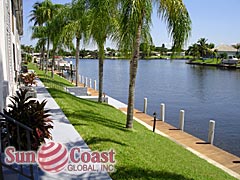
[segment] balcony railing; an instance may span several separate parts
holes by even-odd
[[[4,159],[5,155],[4,152],[5,148],[9,146],[13,146],[12,142],[15,141],[17,145],[16,149],[21,150],[21,145],[20,133],[25,132],[26,137],[23,137],[27,139],[27,150],[31,150],[31,141],[30,134],[31,134],[33,130],[27,126],[4,114],[0,112],[0,163],[0,180],[8,179],[10,178],[6,178],[6,172],[9,171],[13,172],[26,178],[34,180],[33,165],[29,164],[30,165],[14,164],[10,165],[5,163]],[[12,139],[9,127],[14,125],[16,127],[17,139]]]

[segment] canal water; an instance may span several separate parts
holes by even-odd
[[[136,86],[135,109],[143,110],[144,97],[148,98],[148,108],[147,113],[151,115],[156,111],[159,117],[161,103],[166,103],[166,114],[165,121],[177,127],[179,122],[179,112],[181,109],[185,110],[185,131],[206,141],[208,132],[208,126],[209,120],[216,120],[216,126],[214,144],[223,149],[240,157],[240,70],[229,70],[219,69],[215,67],[207,67],[187,65],[184,60],[140,60],[138,70]],[[128,93],[129,71],[129,61],[125,60],[105,60],[104,65],[104,92],[110,96],[127,104]],[[98,60],[80,60],[79,73],[84,76],[89,78],[98,80]]]

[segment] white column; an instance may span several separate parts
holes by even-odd
[[[165,105],[163,102],[160,106],[160,107],[161,120],[164,122],[165,120]]]
[[[84,76],[82,76],[82,84],[84,84]]]
[[[208,139],[208,143],[213,144],[214,139],[215,127],[215,121],[214,120],[210,120],[209,122],[209,126]]]
[[[92,88],[92,79],[90,79],[89,82],[89,87]]]
[[[146,113],[147,113],[147,98],[144,98],[144,108],[143,112]]]
[[[179,125],[179,129],[183,131],[184,129],[184,121],[185,111],[184,110],[180,110],[180,114]]]
[[[94,90],[97,90],[97,82],[98,81],[94,80]]]

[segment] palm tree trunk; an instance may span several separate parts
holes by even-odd
[[[105,43],[99,45],[99,91],[98,102],[102,103],[103,101],[102,97],[103,91],[103,72],[104,56],[104,44]]]
[[[76,86],[78,86],[79,78],[78,80],[79,75],[78,77],[79,62],[79,52],[80,42],[80,38],[76,38],[76,73],[75,71],[76,75],[75,73],[76,82]]]
[[[40,69],[43,70],[43,66],[44,62],[43,64],[44,60],[44,53],[45,49],[43,44],[41,51],[40,65]]]
[[[141,19],[138,25],[138,28],[136,36],[136,40],[134,43],[133,56],[130,62],[130,72],[129,89],[128,100],[127,117],[126,128],[133,128],[133,119],[134,107],[135,91],[135,87],[137,71],[139,54],[140,44],[141,37],[142,23],[142,19]]]
[[[51,73],[51,77],[54,78],[54,74],[55,60],[55,49],[53,49],[53,56],[52,54],[53,58],[52,56],[52,62]]]
[[[47,44],[47,55],[46,64],[45,75],[47,73],[48,69],[48,63],[50,50],[49,49],[50,44],[50,40],[48,37]]]

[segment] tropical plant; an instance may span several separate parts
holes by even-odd
[[[52,3],[51,0],[44,0],[44,1],[40,3],[38,2],[33,5],[33,9],[31,12],[29,22],[34,21],[34,26],[33,31],[34,31],[39,28],[41,30],[36,30],[38,31],[37,36],[35,35],[32,36],[32,38],[38,38],[39,40],[39,44],[41,44],[42,48],[41,57],[41,61],[43,67],[43,60],[45,57],[45,46],[47,43],[47,58],[45,59],[46,63],[45,72],[46,73],[48,69],[49,50],[50,44],[50,36],[59,31],[56,31],[54,33],[52,27],[49,26],[49,24],[53,18],[58,12],[58,10],[61,6],[62,5]],[[32,33],[34,34],[36,32]]]
[[[28,54],[27,53],[25,57],[27,62],[32,62],[32,55]]]
[[[4,110],[4,114],[5,114],[11,117],[21,123],[33,129],[33,131],[30,136],[31,143],[31,149],[33,150],[37,150],[40,145],[44,143],[45,143],[45,137],[46,139],[50,139],[52,138],[51,134],[49,130],[53,128],[52,124],[52,120],[49,119],[49,113],[48,115],[49,110],[44,110],[45,104],[46,106],[47,101],[45,100],[40,103],[39,101],[35,100],[30,100],[31,97],[26,97],[28,90],[21,90],[20,88],[20,92],[16,92],[18,93],[14,96],[10,96],[10,100],[13,104],[8,105],[8,110]],[[18,127],[14,124],[9,124],[10,141],[11,143],[16,149],[21,150],[27,150],[27,144],[26,131],[20,127],[19,128],[19,132],[20,138],[16,132]],[[18,144],[18,138],[22,139],[21,140],[20,143],[20,147]]]
[[[69,44],[75,37],[76,41],[76,49],[75,53],[76,65],[75,78],[76,82],[76,86],[78,86],[79,78],[78,74],[79,72],[79,64],[80,44],[80,39],[81,41],[82,37],[86,37],[87,27],[88,24],[86,15],[85,0],[73,0],[71,6],[66,6],[64,10],[63,9],[63,13],[67,19],[67,22],[63,29],[62,33],[63,41],[68,43],[66,44]]]
[[[226,53],[222,53],[219,55],[221,59],[227,59],[228,58],[228,54],[225,52]]]
[[[29,18],[30,16],[29,22],[33,22],[32,21],[34,22],[34,26],[42,26],[44,22],[42,13],[38,10],[41,8],[42,4],[43,3],[37,2],[35,3],[34,3],[33,7],[32,5],[33,8],[30,13]]]
[[[51,68],[51,77],[54,78],[55,62],[55,58],[58,47],[62,44],[60,44],[61,40],[60,37],[61,35],[60,31],[61,33],[61,28],[64,26],[60,24],[63,22],[59,19],[60,18],[54,17],[54,19],[48,24],[48,28],[51,29],[51,33],[49,34],[49,38],[52,44],[52,60],[51,65],[52,63]]]
[[[38,39],[36,46],[39,49],[41,49],[40,64],[40,69],[44,69],[44,62],[43,62],[45,54],[45,50],[46,38],[47,40],[46,35],[47,37],[46,27],[44,26],[36,26],[32,27],[32,32],[33,30],[32,37],[30,38],[34,39]]]
[[[30,53],[30,54],[34,52],[34,49],[32,45],[27,45],[21,44],[21,50],[22,50],[26,53]]]
[[[116,17],[117,1],[115,0],[90,0],[88,1],[89,7],[89,12],[88,10],[89,20],[89,32],[90,36],[96,43],[98,47],[99,70],[99,91],[98,102],[102,102],[103,100],[102,96],[103,92],[103,77],[104,53],[105,55],[104,47],[106,40],[111,37],[111,36],[114,32],[116,27]]]
[[[52,44],[52,62],[51,75],[52,79],[54,77],[55,63],[55,56],[58,50],[62,48],[63,47],[67,47],[72,46],[72,42],[68,41],[64,41],[62,33],[63,31],[64,26],[67,24],[68,19],[66,18],[64,13],[62,13],[64,9],[64,6],[60,4],[54,4],[55,8],[55,14],[51,20],[52,21],[48,21],[47,24],[46,29],[47,27],[48,37],[49,39]]]
[[[190,55],[194,56],[194,58],[199,57],[197,58],[202,57],[202,58],[215,56],[215,51],[214,53],[213,48],[216,46],[212,43],[207,43],[208,40],[205,38],[201,38],[196,42],[198,43],[194,43],[191,47],[190,45],[187,51],[187,54]]]
[[[200,38],[197,43],[199,48],[199,52],[201,56],[201,57],[205,57],[208,51],[208,47],[207,42],[208,40],[205,38]]]
[[[122,0],[120,6],[120,14],[119,33],[116,38],[119,42],[119,46],[126,51],[131,52],[130,69],[129,89],[126,128],[133,128],[133,113],[134,107],[135,87],[137,71],[139,54],[139,48],[141,42],[151,42],[150,29],[152,9],[153,5],[153,1],[149,0],[133,1],[128,1]],[[168,31],[172,37],[173,41],[173,51],[179,51],[182,47],[184,42],[188,39],[191,28],[191,21],[188,13],[182,1],[183,0],[162,0],[158,1],[155,1],[159,7],[158,10],[162,19],[167,23]]]
[[[189,46],[188,50],[186,52],[187,55],[190,55],[194,57],[194,59],[198,57],[200,57],[199,47],[196,43],[191,46]]]
[[[233,47],[238,50],[237,51],[237,53],[236,54],[238,57],[240,48],[240,43],[238,43],[234,45],[231,46]]]
[[[40,11],[42,12],[44,20],[46,26],[48,26],[48,22],[52,20],[53,17],[56,12],[57,6],[53,4],[50,0],[44,0],[42,3],[42,5]],[[48,69],[49,52],[50,50],[50,39],[49,35],[50,33],[50,29],[48,28],[46,28],[47,32],[46,37],[47,49],[47,53],[45,69],[45,73],[47,73]]]
[[[41,10],[42,4],[43,3],[37,2],[33,4],[33,10],[31,10],[29,17],[30,17],[29,22],[34,22],[34,26],[43,26],[44,22],[43,12],[42,14]],[[40,37],[39,38],[39,34],[38,36],[39,40],[38,45],[42,46],[40,47],[41,51],[40,62],[40,69],[42,68],[43,70],[43,63],[45,47],[45,41],[42,36]]]
[[[23,82],[25,85],[26,86],[30,85],[31,86],[33,85],[31,84],[36,84],[35,77],[37,76],[33,73],[29,73],[25,74],[21,74],[20,77]]]
[[[148,57],[151,51],[151,47],[150,49],[151,46],[145,43],[141,43],[140,45],[141,57],[142,58],[144,59],[147,55]]]

